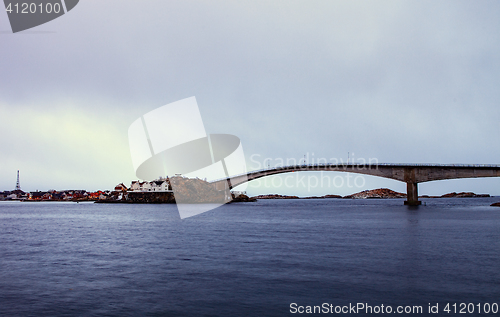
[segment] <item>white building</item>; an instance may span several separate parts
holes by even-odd
[[[132,181],[131,185],[129,190],[135,192],[168,192],[172,191],[172,190],[169,184],[168,179],[160,178],[160,179],[149,182]]]
[[[171,189],[168,183],[165,179],[159,179],[161,180],[157,180],[150,182],[150,183],[152,187],[152,191],[159,192],[164,192],[171,191]]]

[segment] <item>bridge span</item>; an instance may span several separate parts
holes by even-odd
[[[488,165],[436,164],[347,164],[318,164],[298,165],[274,167],[250,172],[212,181],[218,190],[231,189],[243,183],[263,177],[285,173],[305,171],[327,171],[355,173],[382,177],[396,180],[407,183],[407,196],[406,205],[419,205],[422,203],[418,199],[418,183],[433,181],[450,179],[469,178],[500,177],[500,165]]]

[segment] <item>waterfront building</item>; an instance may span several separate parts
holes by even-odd
[[[6,191],[4,192],[0,192],[0,201],[6,200],[7,198],[10,194],[10,192]]]
[[[169,179],[160,177],[159,179],[151,181],[152,182],[143,181],[145,182],[137,181],[132,181],[131,184],[129,191],[136,192],[167,192],[172,191],[172,188],[171,188]]]

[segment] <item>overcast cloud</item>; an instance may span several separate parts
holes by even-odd
[[[82,0],[71,12],[44,25],[16,34],[11,34],[6,12],[0,13],[0,190],[13,190],[17,169],[21,170],[21,184],[24,190],[82,188],[90,190],[111,188],[119,182],[128,183],[135,178],[128,148],[127,128],[137,117],[165,104],[196,95],[207,133],[229,133],[240,137],[251,169],[255,167],[249,158],[300,158],[308,152],[316,157],[347,159],[347,152],[355,153],[356,158],[377,158],[380,163],[458,163],[499,164],[500,149],[498,145],[500,109],[500,2],[496,1],[214,1],[168,1]],[[466,190],[500,195],[500,179],[482,179],[434,182],[420,186],[420,193],[436,194]],[[351,188],[316,189],[309,193],[302,187],[275,189],[254,185],[247,189],[253,194],[276,192],[287,194],[348,194],[359,190]],[[364,189],[384,187],[405,191],[405,184],[367,176]]]

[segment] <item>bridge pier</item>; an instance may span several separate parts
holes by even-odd
[[[404,203],[405,205],[416,206],[421,205],[421,201],[418,200],[418,183],[412,182],[407,182],[407,199]]]

